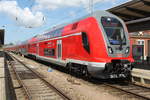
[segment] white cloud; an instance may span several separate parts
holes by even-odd
[[[0,1],[0,12],[2,12],[6,14],[10,17],[17,22],[17,24],[22,26],[29,27],[36,27],[40,26],[44,23],[43,18],[44,20],[44,15],[40,12],[36,12],[34,15],[29,8],[25,8],[23,9],[19,7],[16,1],[8,1],[4,0],[6,1],[2,0],[4,1]]]
[[[38,10],[47,9],[52,10],[57,8],[69,6],[72,7],[77,7],[82,6],[87,9],[88,9],[89,3],[90,0],[36,0],[34,1],[38,4],[34,6],[33,9],[34,10]],[[93,0],[93,4],[100,2],[109,2],[110,3],[111,2],[113,3],[118,0]]]

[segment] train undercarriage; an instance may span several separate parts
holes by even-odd
[[[95,67],[83,65],[73,63],[69,63],[67,66],[67,70],[68,69],[70,73],[75,73],[77,75],[88,77],[93,77],[103,79],[109,79],[122,78],[126,78],[130,77],[132,68],[133,68],[132,64],[128,61],[124,60],[112,60],[112,62],[110,63],[106,63],[104,67]]]

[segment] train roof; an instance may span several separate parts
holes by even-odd
[[[92,13],[90,13],[84,16],[73,20],[69,22],[58,25],[55,26],[47,30],[46,32],[49,31],[55,30],[55,29],[63,27],[69,24],[77,22],[81,20],[89,17],[96,16],[97,14],[106,15],[113,15],[107,11],[103,10],[105,11],[99,10],[97,11],[96,11]],[[114,16],[115,16],[115,15],[114,14]]]
[[[88,14],[87,15],[71,21],[70,22],[58,25],[49,29],[44,32],[43,33],[43,34],[38,35],[28,40],[28,43],[30,43],[38,41],[45,40],[51,38],[57,37],[61,36],[61,34],[63,30],[64,27],[68,25],[79,21],[86,18],[91,17],[99,17],[100,15],[103,16],[101,15],[105,16],[109,15],[110,17],[110,15],[113,16],[117,17],[116,16],[106,11],[95,11],[95,12]]]
[[[61,24],[53,27],[49,29],[44,32],[42,33],[44,34],[37,35],[30,39],[26,41],[22,42],[22,44],[33,43],[35,42],[44,40],[52,38],[61,36],[62,34],[62,30],[63,32],[64,27],[68,25],[79,21],[83,19],[85,19],[89,17],[95,17],[99,18],[101,16],[111,16],[109,15],[113,16],[118,17],[106,11],[95,11],[95,12],[88,14],[84,16],[71,21],[70,22]]]

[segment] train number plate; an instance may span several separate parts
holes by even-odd
[[[114,74],[110,75],[110,78],[123,78],[127,77],[123,74]]]

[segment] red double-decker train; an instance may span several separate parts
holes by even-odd
[[[19,53],[26,56],[30,56],[36,59],[42,60],[60,65],[65,67],[71,71],[81,74],[86,76],[90,74],[91,76],[104,79],[113,78],[125,78],[129,76],[133,66],[132,65],[133,60],[132,55],[131,44],[129,39],[128,32],[126,26],[122,20],[116,16],[105,11],[97,11],[73,22],[70,24],[68,24],[53,28],[47,32],[41,35],[36,36],[29,40],[24,42],[19,45],[17,45],[5,48],[7,50]]]

